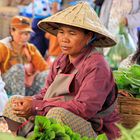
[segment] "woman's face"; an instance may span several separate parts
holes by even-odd
[[[26,31],[22,31],[18,30],[14,29],[16,30],[12,30],[11,32],[12,38],[13,36],[13,40],[16,44],[23,45],[24,45],[29,41],[30,37],[30,32]]]
[[[82,51],[91,39],[93,35],[92,32],[90,32],[86,34],[85,34],[83,29],[78,28],[70,26],[65,25],[61,25],[58,31],[58,32],[57,36],[59,45],[61,48],[63,53],[68,55],[73,59],[77,57]]]

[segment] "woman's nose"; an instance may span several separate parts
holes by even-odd
[[[67,34],[64,34],[62,38],[62,42],[69,42],[69,38]]]
[[[30,36],[29,34],[25,34],[24,33],[23,38],[27,39],[31,37]]]

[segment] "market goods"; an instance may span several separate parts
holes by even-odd
[[[0,140],[26,140],[26,139],[22,137],[18,137],[14,136],[13,135],[8,133],[4,133],[0,132]]]
[[[118,42],[117,45],[113,46],[109,51],[106,57],[109,63],[112,68],[117,69],[121,61],[131,54],[132,53],[136,51],[136,47],[129,33],[128,32],[127,28],[123,25],[120,24],[119,29],[119,31],[117,35]]]
[[[140,140],[140,121],[135,127],[131,129],[127,129],[122,126],[123,125],[117,125],[121,132],[121,137],[118,139],[116,140]]]
[[[43,116],[36,116],[35,122],[34,133],[29,139],[30,140],[108,140],[105,134],[102,134],[98,136],[95,139],[93,135],[93,138],[88,138],[87,136],[81,137],[81,135],[72,131],[71,128],[66,125],[62,124],[61,123],[56,121],[55,119],[51,119]]]
[[[139,98],[140,96],[140,65],[135,64],[133,65],[129,68],[120,68],[117,70],[113,71],[113,72],[115,79],[116,82],[119,90],[123,90],[122,89],[127,91],[129,93],[133,95],[134,97]]]

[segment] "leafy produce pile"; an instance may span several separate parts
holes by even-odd
[[[139,98],[140,98],[140,65],[135,64],[133,65],[129,68],[125,69],[124,68],[120,68],[117,70],[113,71],[113,72],[115,79],[116,82],[118,86],[118,89],[122,89],[125,90],[134,96],[134,97]]]
[[[55,120],[53,119],[48,119],[47,117],[41,116],[36,116],[35,122],[34,133],[29,139],[30,140],[108,140],[105,134],[102,134],[98,136],[95,138],[89,138],[85,136],[83,137],[81,137],[81,135],[72,131],[71,128],[66,125],[59,123]]]
[[[116,140],[140,140],[140,122],[132,129],[127,129],[125,128],[121,125],[117,125],[121,132],[121,137],[118,139]]]

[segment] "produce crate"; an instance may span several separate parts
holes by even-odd
[[[140,120],[140,99],[132,97],[119,96],[118,99],[118,107],[121,119],[121,122],[124,127],[129,128],[133,128]]]

